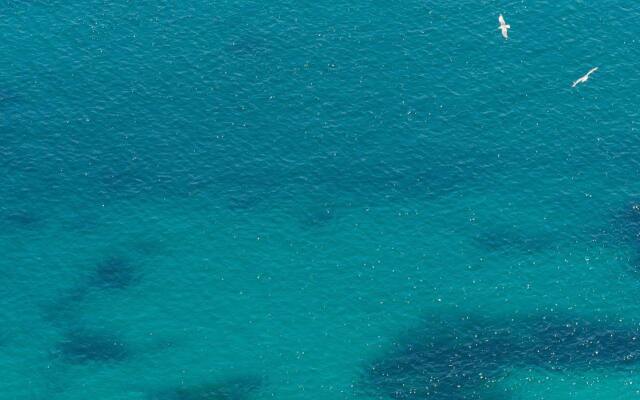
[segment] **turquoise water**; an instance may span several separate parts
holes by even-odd
[[[0,397],[8,399],[202,400],[221,399],[635,399],[640,392],[640,226],[639,102],[640,14],[632,3],[610,1],[432,2],[260,1],[32,1],[1,1],[0,136],[0,299]],[[570,83],[594,66],[601,67],[587,83],[572,89]],[[496,31],[499,12],[512,27],[508,42]]]

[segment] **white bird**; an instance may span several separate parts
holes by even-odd
[[[508,29],[512,28],[507,24],[506,23],[501,13],[499,16],[500,27],[499,25],[498,29],[501,30],[502,36],[506,39],[508,39]]]
[[[598,70],[598,67],[596,67],[589,70],[589,72],[577,80],[573,82],[572,87],[574,87],[579,84],[587,81],[592,73]]]

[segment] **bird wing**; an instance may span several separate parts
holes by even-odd
[[[502,32],[502,36],[506,39],[508,38],[508,31],[506,27],[502,27],[501,32]]]
[[[593,68],[586,74],[589,75],[598,70],[598,67],[594,67],[596,68]]]
[[[501,26],[506,25],[506,23],[501,13],[499,16],[499,21]]]
[[[575,81],[574,82],[572,86],[573,87],[574,87],[579,84],[585,82],[588,78],[588,74],[581,77]]]

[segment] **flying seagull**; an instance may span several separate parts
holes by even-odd
[[[499,16],[499,18],[500,26],[497,28],[501,30],[502,36],[506,39],[508,39],[508,29],[512,28],[507,24],[506,23],[501,13]]]
[[[573,82],[572,87],[574,87],[579,84],[584,83],[587,81],[592,73],[598,70],[598,67],[594,67],[596,68],[593,68],[586,74],[575,81]]]

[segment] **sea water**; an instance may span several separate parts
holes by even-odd
[[[633,3],[565,1],[245,1],[1,0],[0,135],[0,398],[20,400],[403,399],[636,399],[640,387],[640,259],[639,103],[640,13]],[[584,84],[572,89],[571,83],[596,65],[600,69]],[[512,27],[508,41],[497,30],[500,12]]]

